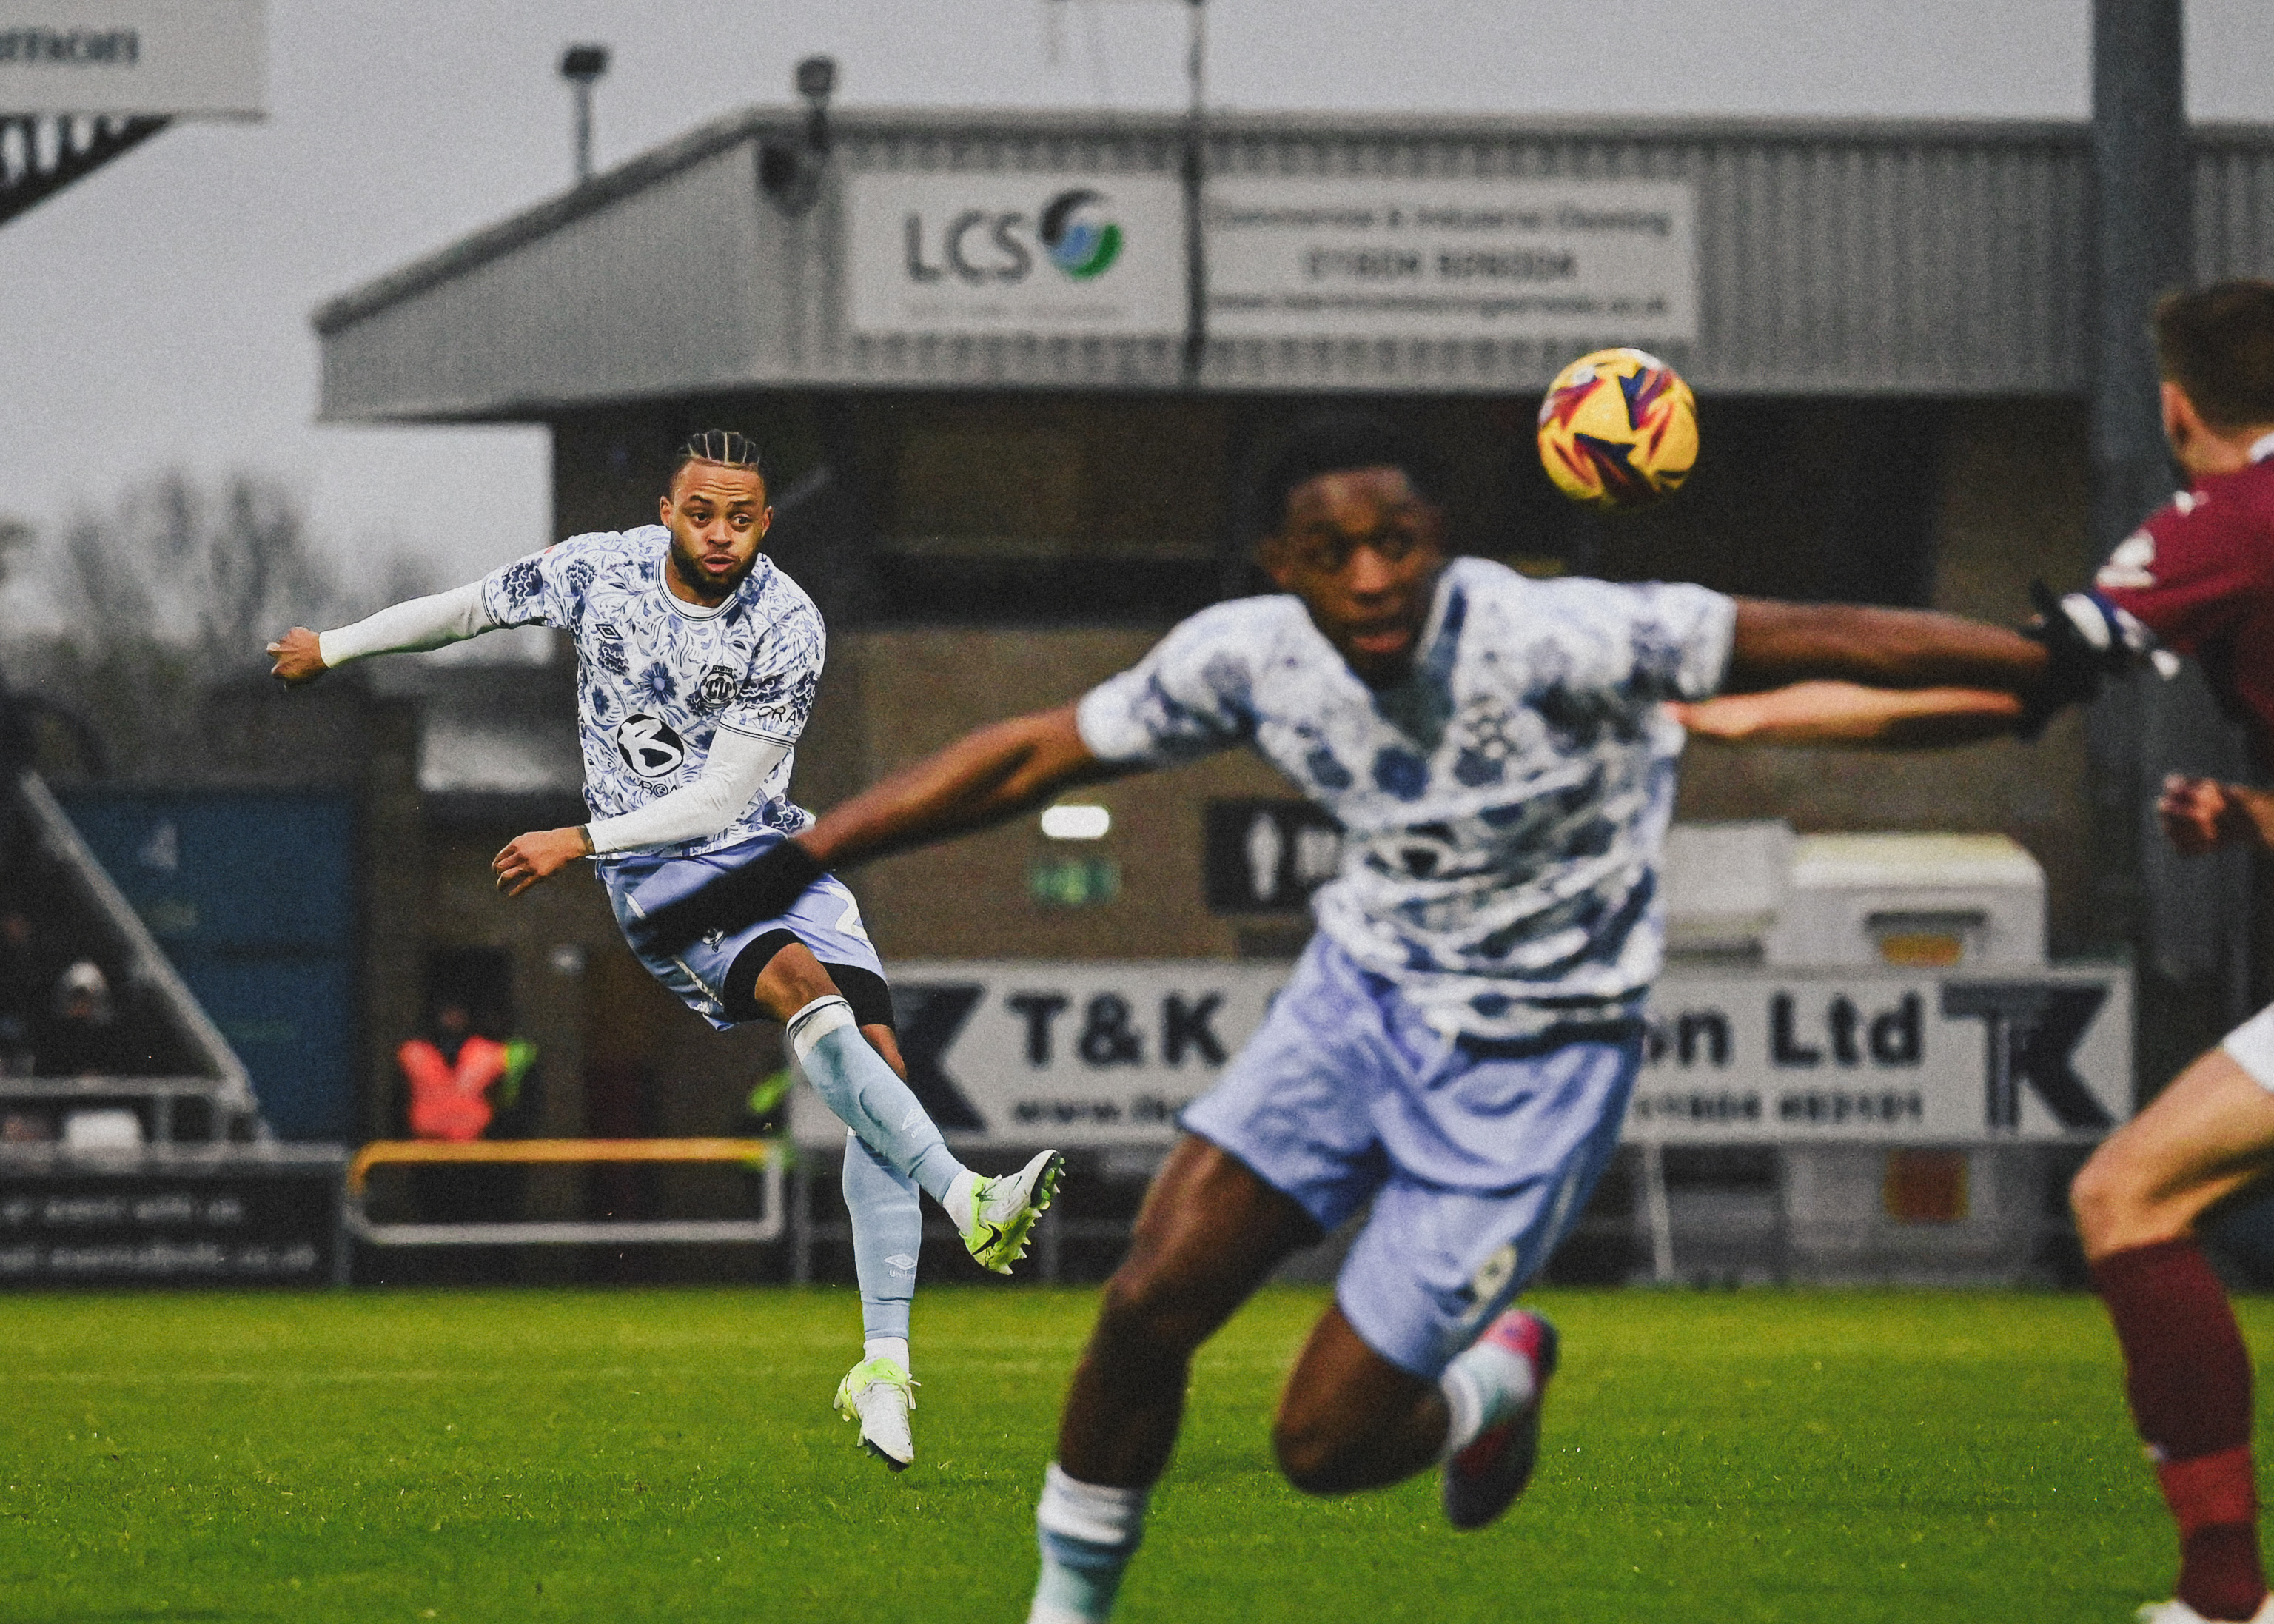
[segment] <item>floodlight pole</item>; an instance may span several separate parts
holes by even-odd
[[[574,82],[575,121],[575,172],[577,184],[582,184],[590,180],[593,172],[591,135],[592,83],[581,79]]]
[[[1206,346],[1207,314],[1206,268],[1202,224],[1207,113],[1205,75],[1205,0],[1186,0],[1188,17],[1187,69],[1189,93],[1183,162],[1187,274],[1187,305],[1182,372],[1185,387],[1192,389],[1199,385]]]
[[[2154,304],[2162,295],[2187,286],[2193,275],[2192,173],[2184,96],[2183,0],[2095,0],[2091,149],[2097,210],[2095,258],[2097,285],[2091,440],[2093,544],[2104,555],[2172,493],[2172,464],[2161,425],[2157,364],[2150,327]]]
[[[571,86],[574,97],[574,140],[576,184],[580,186],[589,182],[593,175],[592,142],[593,85],[609,68],[609,51],[605,46],[581,43],[565,49],[557,71]]]
[[[2193,151],[2185,104],[2183,0],[2093,0],[2091,166],[2094,208],[2090,537],[2096,558],[2104,558],[2172,493],[2176,475],[2162,429],[2158,368],[2150,324],[2157,300],[2194,280]],[[2241,767],[2203,757],[2220,748],[2208,695],[2195,680],[2113,684],[2087,718],[2096,846],[2090,914],[2105,941],[2135,945],[2143,970],[2212,995],[2230,1024],[2250,1007],[2251,890],[2247,865],[2221,868],[2227,857],[2177,861],[2155,838],[2144,814],[2166,767],[2222,774]],[[2138,1079],[2144,1089],[2164,1081],[2165,1055],[2196,1052],[2212,1033],[2185,1011],[2194,1000],[2150,997],[2141,1006],[2140,1050],[2155,1070]]]

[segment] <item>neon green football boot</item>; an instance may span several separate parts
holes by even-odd
[[[1052,1149],[1039,1154],[1017,1173],[993,1178],[977,1177],[972,1194],[972,1222],[961,1233],[969,1253],[982,1267],[997,1273],[1009,1274],[1013,1263],[1026,1254],[1028,1239],[1036,1221],[1053,1201],[1064,1175],[1064,1157]]]
[[[847,1420],[859,1423],[859,1442],[895,1473],[905,1470],[912,1462],[915,1452],[909,1416],[915,1407],[914,1389],[920,1385],[897,1361],[885,1357],[870,1357],[857,1364],[842,1380],[835,1394],[833,1406]]]

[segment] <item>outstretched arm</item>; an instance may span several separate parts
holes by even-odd
[[[915,764],[884,779],[830,812],[796,840],[823,867],[840,868],[999,823],[1043,803],[1063,787],[1124,775],[1131,766],[1102,762],[1090,752],[1077,727],[1073,704],[983,726]]]
[[[645,950],[671,952],[709,930],[778,916],[808,886],[827,871],[1002,823],[1046,801],[1063,786],[1122,775],[1132,767],[1102,761],[1083,743],[1073,705],[987,726],[882,781],[828,813],[812,828],[765,851],[758,858],[644,917],[633,929],[636,942]]]
[[[1693,736],[1728,743],[1888,748],[1921,748],[1958,745],[2012,732],[2023,715],[2022,701],[2010,693],[1975,688],[1882,689],[1843,682],[1804,682],[1758,694],[1728,695],[1696,703],[1675,703],[1668,708]]]
[[[485,602],[483,582],[392,605],[350,626],[320,633],[297,627],[266,647],[275,662],[271,673],[290,686],[298,686],[349,660],[382,653],[428,650],[473,636],[496,628]]]
[[[2028,695],[2043,683],[2049,671],[2045,645],[2013,630],[1944,613],[1842,605],[1807,605],[1749,598],[1738,600],[1732,658],[1724,693],[1753,693],[1804,681],[1827,680],[1889,689],[1969,688]]]

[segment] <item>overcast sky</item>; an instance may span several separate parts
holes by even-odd
[[[598,158],[605,168],[737,105],[784,100],[793,63],[816,50],[840,60],[840,103],[1153,108],[1181,104],[1184,8],[1170,0],[270,0],[271,115],[264,124],[179,126],[1,230],[0,510],[46,526],[169,464],[211,476],[238,466],[276,476],[304,493],[320,533],[352,561],[402,548],[431,556],[443,579],[463,579],[551,539],[543,431],[462,428],[368,430],[315,425],[316,350],[306,316],[322,300],[563,188],[569,176],[569,95],[553,71],[559,47],[574,39],[607,43],[615,62],[599,90]],[[2089,109],[2088,0],[1210,0],[1211,101],[1232,109],[2081,118]],[[2196,118],[2274,121],[2274,6],[2264,0],[2189,0],[2189,103]]]

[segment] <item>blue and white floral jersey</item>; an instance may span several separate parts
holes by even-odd
[[[1291,595],[1219,604],[1185,620],[1136,665],[1090,691],[1077,710],[1081,739],[1100,760],[1165,766],[1239,744],[1252,745],[1345,829],[1340,871],[1314,898],[1318,927],[1362,967],[1393,980],[1439,1031],[1511,1038],[1623,1011],[1638,1000],[1662,964],[1664,926],[1655,874],[1685,734],[1660,702],[1707,697],[1723,680],[1734,639],[1735,602],[1692,584],[1623,585],[1586,579],[1534,581],[1487,560],[1460,559],[1443,570],[1412,677],[1379,693],[1359,680]]]
[[[540,624],[569,633],[577,653],[580,731],[587,805],[597,818],[630,812],[698,778],[719,727],[794,745],[807,722],[825,659],[823,620],[807,595],[763,554],[733,594],[714,609],[681,600],[663,583],[670,532],[658,525],[575,537],[494,572],[483,582],[484,605],[498,627]],[[811,825],[812,816],[787,799],[794,752],[787,754],[748,806],[715,837],[666,849],[667,854],[693,855],[726,848],[765,830],[793,834]]]

